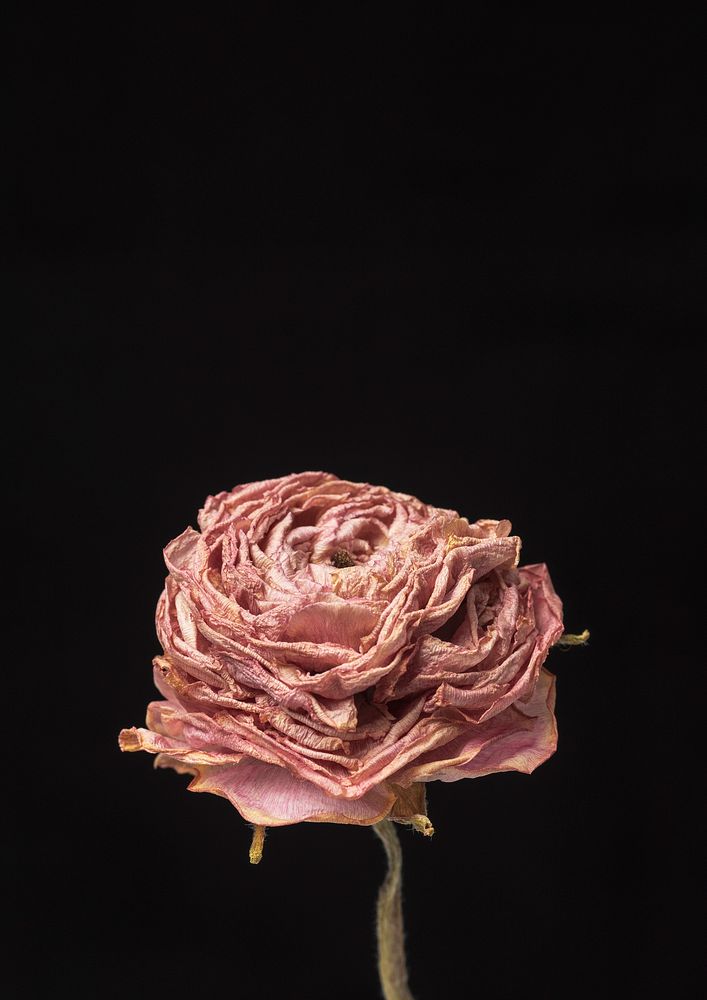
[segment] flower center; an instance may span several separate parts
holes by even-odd
[[[355,561],[349,552],[344,549],[337,549],[332,553],[331,560],[332,565],[338,568],[347,568],[355,565]]]

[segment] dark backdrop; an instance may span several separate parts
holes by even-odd
[[[12,376],[19,463],[15,535],[22,548],[14,600],[22,653],[11,675],[24,749],[5,760],[27,797],[17,864],[18,996],[47,996],[38,975],[78,997],[375,997],[373,902],[384,869],[381,846],[366,828],[308,824],[272,831],[260,867],[248,865],[249,828],[224,799],[186,794],[186,778],[152,770],[147,755],[119,755],[117,730],[140,722],[152,690],[153,609],[163,583],[162,546],[190,523],[206,495],[240,483],[313,468],[389,486],[470,516],[509,517],[524,540],[524,561],[547,561],[573,631],[592,629],[590,646],[549,657],[558,678],[559,751],[532,776],[509,774],[429,787],[429,810],[438,833],[429,842],[403,829],[410,976],[416,997],[635,994],[638,980],[668,978],[675,997],[686,971],[675,955],[681,834],[674,820],[677,717],[670,685],[694,667],[680,627],[688,597],[680,585],[695,446],[698,355],[689,338],[703,328],[698,274],[705,156],[690,104],[695,85],[689,23],[475,15],[466,22],[432,9],[385,25],[375,10],[284,14],[267,6],[222,20],[195,12],[155,16],[144,10],[18,18],[11,77],[18,111],[12,165],[10,287],[20,300],[16,338],[25,349]]]

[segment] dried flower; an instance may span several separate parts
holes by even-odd
[[[149,704],[146,728],[122,730],[120,747],[157,753],[156,765],[195,775],[189,788],[226,796],[247,821],[276,827],[308,820],[372,825],[387,817],[426,829],[424,782],[451,781],[506,770],[531,772],[555,751],[554,678],[542,666],[550,648],[562,635],[562,608],[544,564],[518,567],[520,544],[508,521],[474,521],[385,488],[343,481],[330,474],[311,472],[241,486],[208,499],[199,516],[199,532],[190,528],[167,546],[165,556],[169,574],[157,610],[157,631],[164,653],[154,659],[155,684],[165,699]]]

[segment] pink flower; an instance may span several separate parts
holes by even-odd
[[[157,609],[157,632],[165,654],[154,659],[154,682],[165,699],[148,705],[146,728],[122,730],[120,748],[158,753],[156,764],[195,775],[189,788],[225,796],[250,823],[273,826],[309,821],[367,824],[424,812],[424,782],[451,781],[507,770],[531,772],[555,751],[554,677],[541,666],[562,631],[562,608],[544,564],[517,568],[520,544],[508,521],[480,520],[475,523],[386,488],[343,481],[330,474],[309,472],[242,486],[209,498],[199,515],[199,533],[190,528],[167,546],[164,554],[169,572]]]

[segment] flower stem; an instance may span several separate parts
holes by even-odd
[[[388,861],[388,870],[384,881],[380,888],[377,903],[378,970],[385,1000],[414,1000],[409,989],[405,952],[401,889],[402,883],[402,853],[394,822],[383,820],[373,826],[374,831],[383,843]]]

